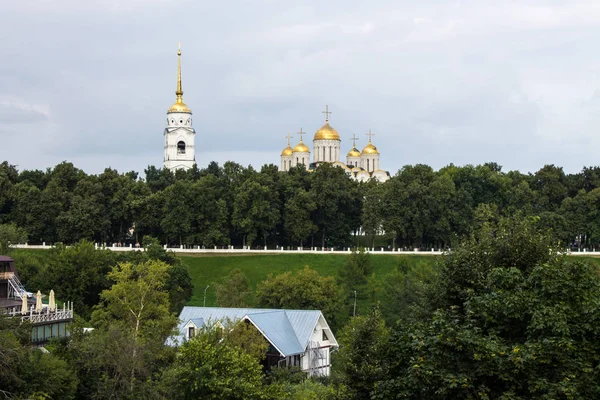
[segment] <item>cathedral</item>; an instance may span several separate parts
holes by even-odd
[[[369,136],[368,143],[361,152],[356,147],[357,136],[353,135],[353,145],[346,157],[346,163],[340,161],[341,155],[341,139],[339,134],[329,123],[329,110],[327,105],[324,113],[326,117],[324,125],[317,130],[313,138],[313,161],[311,162],[311,153],[309,148],[303,141],[304,132],[299,131],[300,141],[293,149],[290,142],[291,136],[287,134],[288,144],[281,154],[281,165],[280,170],[286,171],[298,165],[304,165],[308,170],[312,170],[322,163],[329,163],[344,169],[349,176],[358,181],[367,181],[372,178],[380,182],[386,182],[390,177],[389,172],[380,169],[379,162],[380,154],[377,147],[373,145],[371,131],[365,135]]]
[[[187,170],[195,164],[195,151],[194,147],[195,131],[192,126],[192,112],[183,101],[183,95],[181,73],[181,50],[179,47],[178,54],[178,64],[176,98],[176,102],[171,106],[167,112],[167,126],[164,131],[164,139],[165,137],[163,168],[172,170],[183,169]]]
[[[293,149],[290,142],[291,135],[287,135],[288,145],[281,154],[281,165],[280,170],[286,171],[298,165],[303,165],[309,170],[313,170],[323,163],[329,163],[344,169],[349,176],[358,181],[366,181],[373,179],[383,182],[390,178],[389,172],[380,169],[379,162],[380,154],[377,148],[372,144],[372,132],[367,133],[368,143],[361,152],[356,147],[357,136],[353,135],[353,145],[346,157],[346,163],[340,161],[341,155],[341,142],[340,135],[329,123],[329,117],[331,113],[326,105],[325,116],[325,123],[315,134],[313,140],[313,159],[311,163],[311,152],[309,148],[303,141],[304,132],[299,131],[300,141]],[[189,169],[196,163],[194,142],[196,133],[192,125],[192,112],[183,101],[182,79],[181,72],[181,50],[180,46],[177,53],[178,59],[176,101],[167,111],[167,125],[164,131],[164,154],[163,167],[170,170]]]

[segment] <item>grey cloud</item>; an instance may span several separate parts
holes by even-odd
[[[25,104],[45,104],[52,114],[0,106],[0,119],[5,123],[29,118],[27,137],[38,156],[18,155],[16,142],[0,131],[6,145],[0,148],[0,160],[9,159],[25,168],[43,168],[65,159],[77,162],[89,172],[100,172],[107,166],[142,171],[149,163],[161,166],[165,112],[174,100],[177,41],[183,41],[184,99],[194,112],[199,164],[230,159],[259,166],[266,161],[278,164],[285,133],[305,129],[307,143],[323,121],[321,111],[328,103],[334,112],[331,122],[342,134],[342,150],[349,150],[351,133],[357,133],[365,144],[364,134],[370,127],[377,135],[373,139],[383,155],[381,165],[393,173],[404,164],[422,162],[437,168],[445,165],[497,161],[507,169],[536,170],[549,161],[573,172],[596,161],[600,118],[596,118],[599,64],[592,54],[600,35],[600,7],[592,1],[528,1],[501,3],[490,1],[355,1],[307,2],[245,1],[209,2],[148,0],[75,2],[70,0],[51,3],[33,0],[25,5],[15,2],[4,5],[0,20],[0,99],[19,99]]]
[[[48,114],[39,108],[31,105],[16,102],[0,101],[0,124],[28,124],[41,122],[49,120]]]

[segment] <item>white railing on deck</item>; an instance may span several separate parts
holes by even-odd
[[[33,323],[52,322],[64,320],[68,320],[73,319],[73,310],[61,310],[53,312],[45,313],[47,312],[37,313],[30,313],[32,314],[22,316],[22,320],[27,320]]]

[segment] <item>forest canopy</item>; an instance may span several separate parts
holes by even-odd
[[[18,170],[4,161],[0,166],[0,224],[11,224],[21,230],[30,243],[75,243],[83,239],[98,243],[142,243],[143,236],[150,235],[169,245],[200,246],[268,246],[351,247],[356,245],[356,233],[365,233],[371,248],[377,235],[389,248],[446,248],[456,246],[458,238],[468,234],[483,220],[514,215],[537,216],[541,227],[551,230],[563,247],[597,248],[600,242],[600,167],[585,167],[580,173],[566,174],[559,166],[547,165],[535,173],[505,172],[495,163],[461,166],[449,165],[437,171],[426,165],[406,165],[385,183],[370,182],[360,183],[349,178],[343,170],[326,164],[309,173],[299,166],[284,174],[274,165],[265,165],[259,170],[229,161],[222,165],[212,162],[205,168],[174,172],[149,165],[143,178],[135,172],[120,173],[109,168],[99,175],[89,175],[67,161],[46,170]]]

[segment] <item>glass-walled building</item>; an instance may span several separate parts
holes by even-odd
[[[71,303],[64,303],[61,308],[57,306],[53,291],[50,291],[48,299],[38,291],[36,295],[27,291],[20,281],[12,258],[0,255],[0,313],[29,322],[32,326],[32,334],[31,338],[34,345],[43,346],[49,339],[69,336],[68,324],[73,321],[73,309]]]

